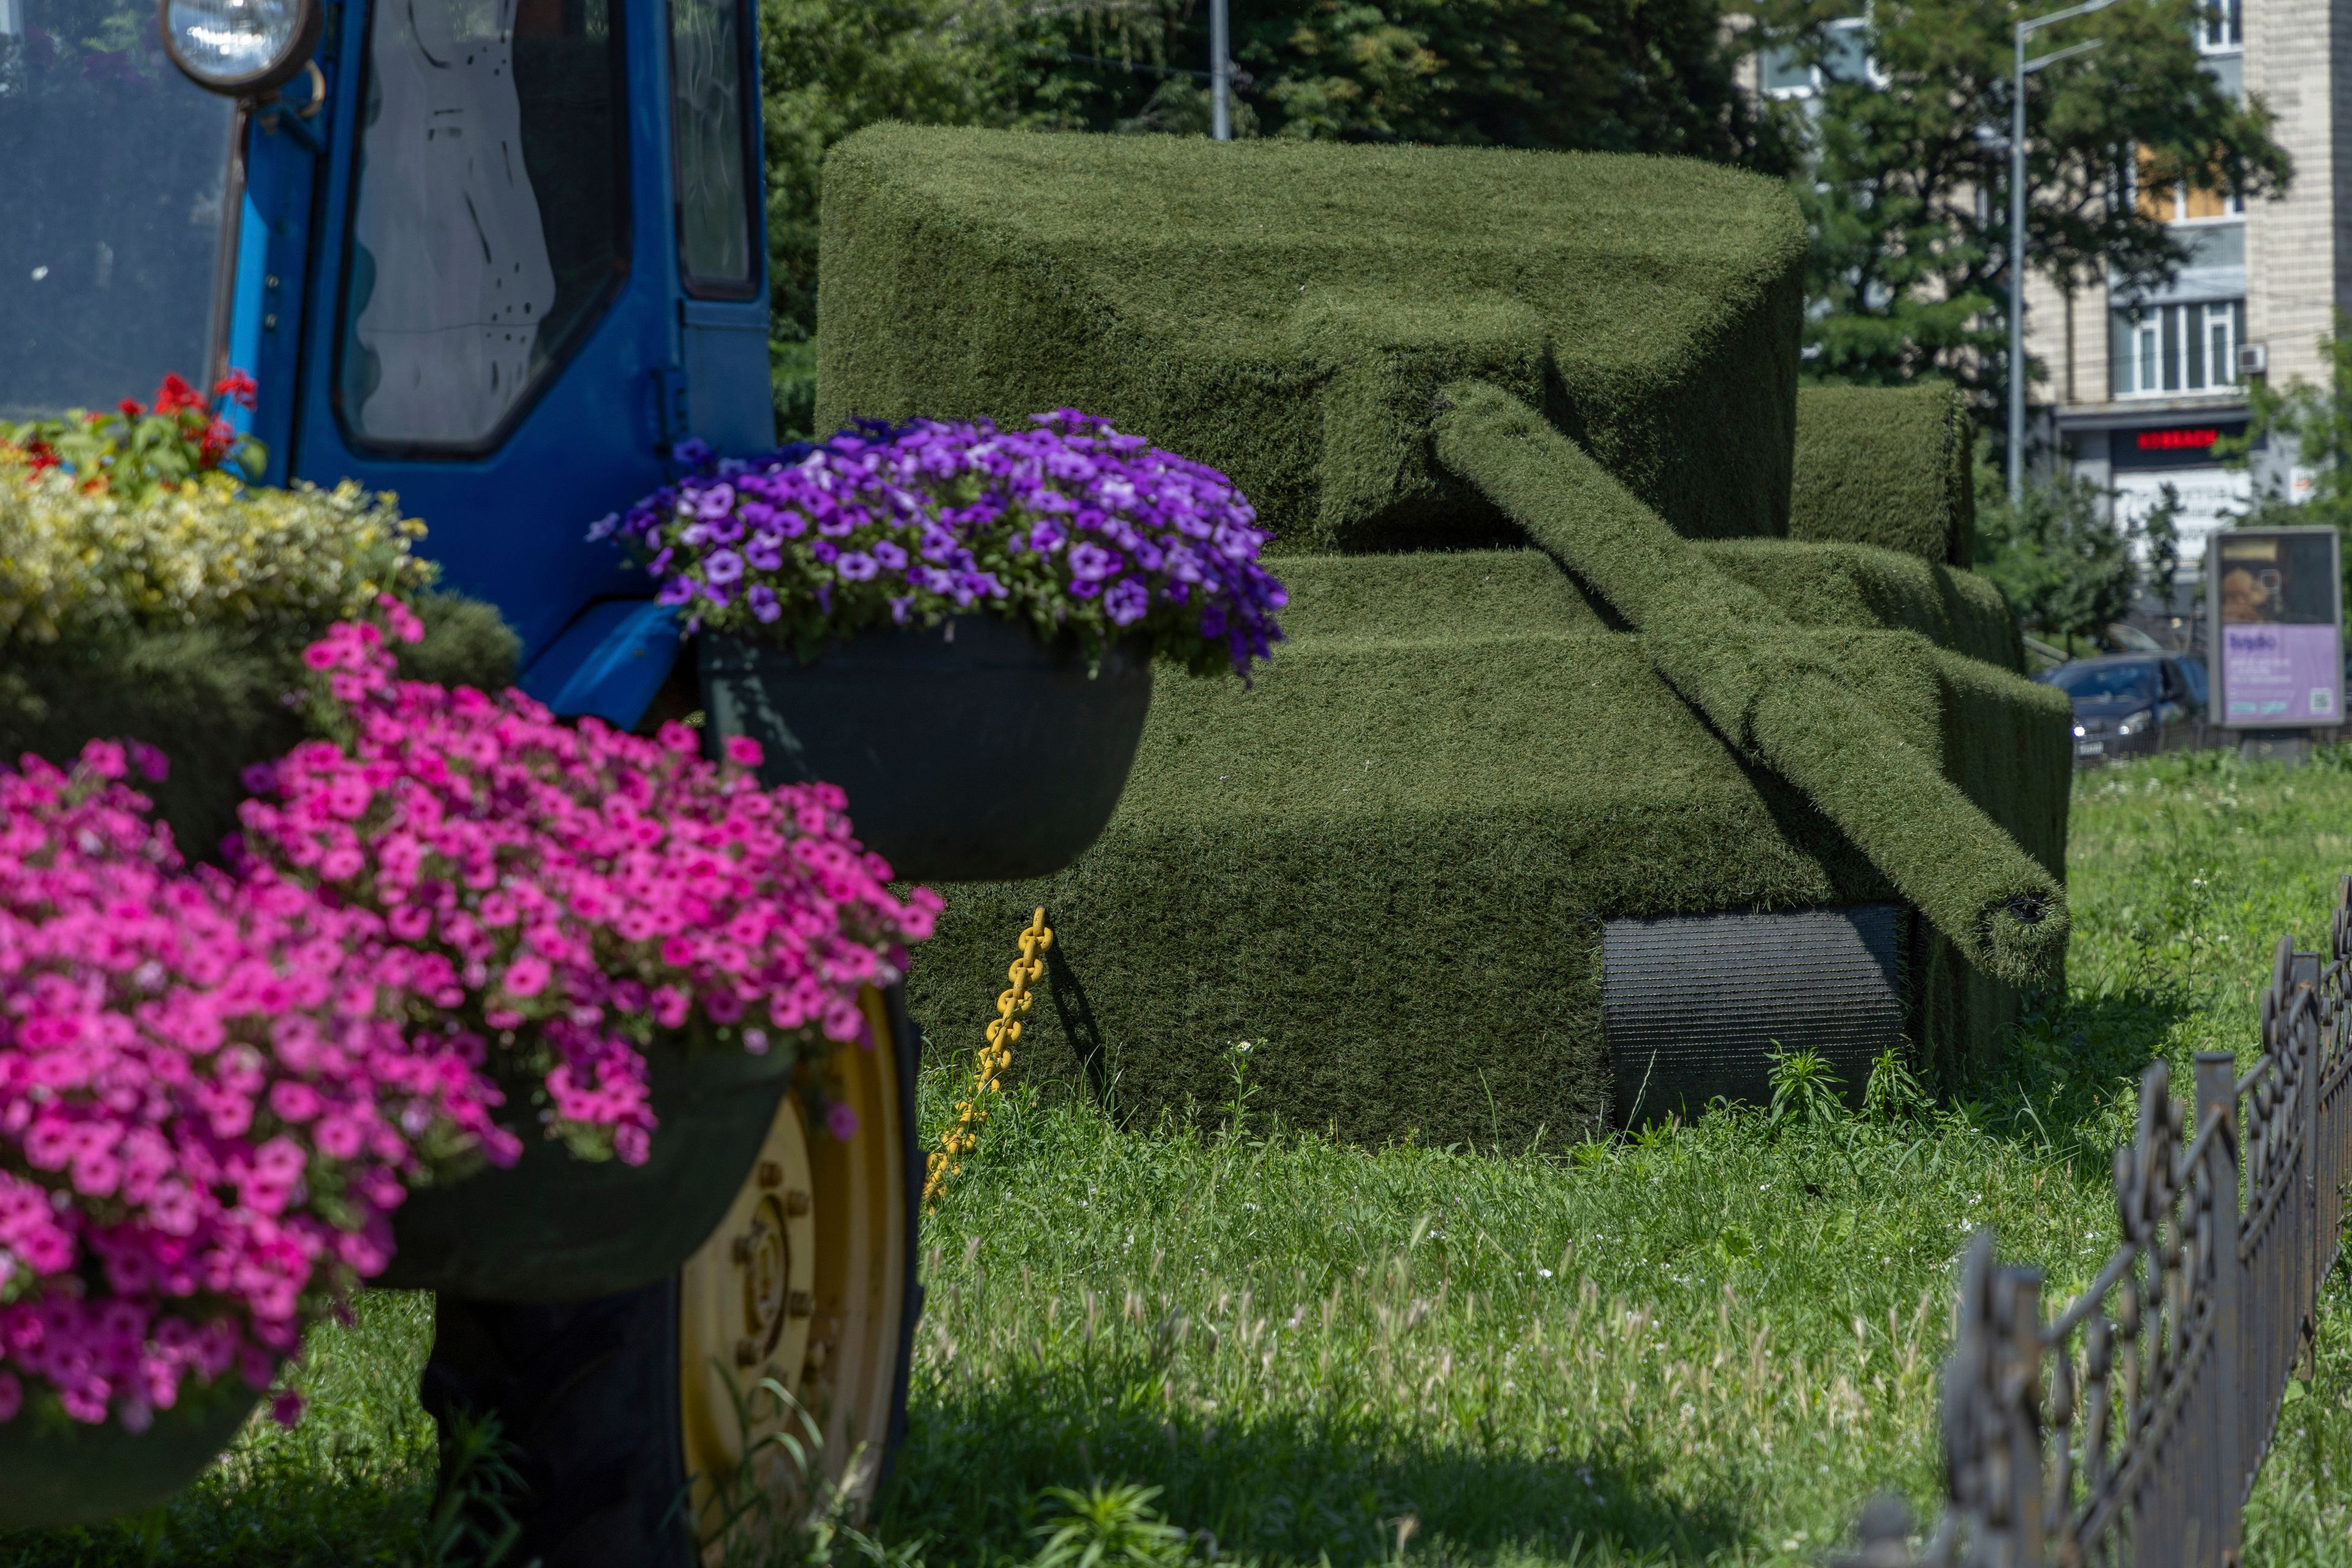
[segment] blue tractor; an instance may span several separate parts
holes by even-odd
[[[105,405],[173,370],[207,383],[233,366],[259,383],[249,430],[268,447],[267,482],[359,480],[425,520],[446,586],[495,603],[522,640],[521,685],[558,710],[635,726],[657,706],[696,707],[675,623],[610,547],[586,542],[592,522],[664,482],[687,437],[740,452],[773,444],[754,10],[741,0],[0,0],[0,156],[16,185],[0,234],[0,418]],[[756,1439],[731,1394],[772,1378],[804,1407],[830,1477],[867,1490],[902,1427],[908,1351],[919,1299],[913,1248],[921,1164],[911,1138],[913,1033],[894,1002],[891,1049],[855,1053],[848,1095],[872,1137],[812,1141],[789,1100],[733,1209],[677,1279],[593,1301],[442,1301],[423,1397],[436,1415],[496,1411],[531,1489],[515,1561],[680,1566],[698,1560],[713,1519],[763,1488],[790,1506],[812,1478],[742,1465]]]

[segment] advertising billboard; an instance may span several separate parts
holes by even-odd
[[[2342,722],[2344,677],[2338,534],[2331,527],[2226,531],[2214,536],[2207,559],[2213,656],[2211,723],[2231,729],[2333,727]]]

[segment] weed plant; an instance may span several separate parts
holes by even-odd
[[[873,1518],[775,1535],[778,1563],[1147,1568],[1228,1561],[1275,1565],[1814,1563],[1844,1537],[1864,1498],[1891,1485],[1927,1515],[1938,1490],[1937,1385],[1956,1257],[1977,1226],[1996,1226],[2003,1256],[2042,1264],[2053,1300],[2080,1289],[2115,1241],[2107,1154],[2130,1135],[2140,1069],[2213,1047],[2250,1056],[2274,937],[2318,938],[2352,852],[2352,752],[2291,772],[2207,753],[2109,768],[2078,781],[2069,869],[2076,926],[2067,991],[2037,1007],[2001,1068],[1931,1099],[1896,1059],[1882,1059],[1854,1112],[1815,1059],[1792,1054],[1778,1064],[1773,1100],[1541,1156],[1507,1149],[1347,1146],[1261,1115],[1239,1041],[1214,1131],[1131,1125],[1109,1104],[1011,1093],[926,1226],[928,1307],[918,1338],[910,1436]],[[411,1392],[431,1331],[421,1297],[367,1294],[351,1327],[318,1335],[304,1381],[313,1409],[292,1433],[257,1422],[200,1486],[154,1516],[79,1531],[0,1540],[0,1565],[446,1563],[473,1552],[433,1510],[433,1435]],[[2352,1283],[2328,1285],[2315,1364],[2293,1394],[2248,1519],[2248,1562],[2352,1568]],[[939,1041],[922,1079],[925,1131],[944,1127],[983,1018],[966,1039]],[[1447,1048],[1444,1018],[1404,1018],[1433,1052]],[[495,1435],[470,1485],[499,1492]]]

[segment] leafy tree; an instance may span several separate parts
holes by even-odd
[[[2168,607],[2172,602],[2174,584],[2180,562],[2179,521],[2186,508],[2176,486],[2168,482],[2160,485],[2158,503],[2139,523],[2137,531],[2148,541],[2148,560],[2145,583],[2146,591]]]
[[[2263,380],[2249,381],[2250,424],[2244,437],[2221,443],[2218,448],[2231,466],[2242,466],[2253,443],[2266,437],[2291,446],[2295,464],[2311,471],[2310,493],[2300,503],[2274,491],[2259,491],[2246,512],[2233,521],[2239,525],[2262,527],[2330,525],[2342,535],[2347,602],[2352,602],[2352,314],[2337,310],[2336,333],[2317,342],[2328,367],[2328,384],[2320,386],[2298,378],[2283,389],[2273,389]]]
[[[805,433],[813,405],[820,172],[824,153],[834,142],[868,123],[892,120],[944,124],[1005,124],[1018,93],[1016,65],[1006,46],[1015,19],[1006,5],[961,0],[765,0],[761,12],[761,58],[772,302],[770,336],[780,433]]]
[[[1979,483],[1979,501],[1978,569],[1999,585],[2023,626],[2063,640],[2077,637],[2101,640],[2107,626],[2131,610],[2138,576],[2126,537],[2112,520],[2107,493],[2091,481],[2068,474],[2029,482],[2016,509],[2010,508],[1998,483]]]
[[[1384,0],[1378,5],[1328,0],[1281,0],[1236,9],[1235,55],[1256,77],[1272,133],[1687,155],[1780,170],[1789,165],[1777,119],[1759,113],[1735,80],[1743,45],[1725,29],[1717,5],[1691,0]],[[1195,12],[1185,25],[1186,41],[1206,54],[1205,18]]]
[[[1811,373],[1825,378],[1885,384],[1941,373],[1994,402],[2004,389],[2009,230],[2009,159],[2013,22],[2052,7],[2010,0],[1873,0],[1864,29],[1873,78],[1826,80],[1802,136],[1808,170],[1796,187],[1813,232],[1807,342]],[[2163,186],[2183,180],[2257,198],[2284,188],[2290,160],[2270,137],[2271,115],[2259,100],[2235,104],[2202,66],[2193,40],[2193,0],[2130,0],[2039,35],[2042,50],[2096,40],[2098,49],[2027,79],[2027,257],[2070,298],[2104,274],[2123,289],[2162,282],[2186,258],[2179,241],[2133,198],[2136,181]],[[1843,40],[1828,25],[1864,10],[1855,0],[1756,0],[1759,36],[1827,72],[1841,70]]]

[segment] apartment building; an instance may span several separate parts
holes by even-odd
[[[2049,378],[2033,388],[2040,433],[2057,459],[2113,491],[2119,520],[2144,518],[2169,484],[2181,500],[2183,593],[2200,573],[2206,538],[2248,505],[2257,488],[2292,496],[2310,482],[2285,442],[2266,441],[2242,468],[2225,467],[2214,455],[2216,441],[2246,433],[2249,379],[2265,376],[2273,386],[2326,379],[2319,339],[2333,332],[2336,310],[2352,307],[2352,6],[2332,0],[2219,0],[2206,11],[2198,37],[2209,69],[2233,92],[2257,94],[2276,117],[2273,135],[2293,157],[2296,175],[2284,197],[2247,203],[2192,188],[2142,189],[2137,199],[2167,220],[2190,255],[2170,287],[2139,293],[2101,284],[2070,300],[2038,275],[2027,288],[2027,344]]]
[[[2169,287],[2138,293],[2096,282],[2069,296],[2035,273],[2026,290],[2028,349],[2045,374],[2031,388],[2038,449],[2112,492],[2120,520],[2142,519],[2170,485],[2181,502],[2183,595],[2200,574],[2206,537],[2247,506],[2257,487],[2291,495],[2309,483],[2284,444],[2267,440],[2242,467],[2227,467],[2215,457],[2216,442],[2247,433],[2249,377],[2266,376],[2273,386],[2326,378],[2318,340],[2332,332],[2337,308],[2352,309],[2352,0],[2207,0],[2196,38],[2209,69],[2233,94],[2257,93],[2275,116],[2274,136],[2294,159],[2295,178],[2284,197],[2247,203],[2195,188],[2142,189],[2135,197],[2169,223],[2189,255]],[[1804,68],[1768,48],[1752,61],[1751,87],[1774,97],[1802,100],[1819,89],[1821,76],[1868,79],[1866,21],[1832,24],[1834,47],[1823,68]]]

